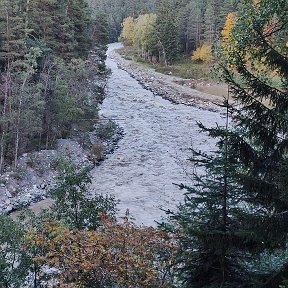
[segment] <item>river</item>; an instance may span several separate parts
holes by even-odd
[[[113,119],[124,131],[124,136],[118,144],[119,148],[99,165],[91,171],[92,177],[92,192],[114,195],[120,202],[118,206],[119,210],[119,217],[124,216],[127,209],[137,225],[156,226],[156,221],[160,221],[166,215],[163,210],[174,210],[183,199],[183,192],[175,184],[183,183],[189,185],[193,184],[192,177],[193,167],[188,159],[191,155],[190,147],[207,153],[215,148],[215,141],[199,131],[197,122],[201,122],[206,126],[211,127],[225,122],[222,115],[218,112],[213,112],[199,108],[180,104],[174,104],[160,97],[145,89],[133,78],[126,72],[120,68],[114,56],[114,50],[122,46],[118,43],[109,45],[106,64],[112,73],[108,81],[106,96],[99,113],[103,119]],[[52,204],[51,199],[47,199],[31,205],[31,209],[37,212]],[[12,214],[14,218],[20,213],[16,212]]]
[[[224,121],[219,112],[213,112],[189,106],[174,104],[155,95],[144,88],[126,72],[118,68],[117,62],[113,57],[113,50],[120,48],[121,44],[109,44],[107,65],[111,70],[112,74],[109,80],[107,88],[107,96],[100,108],[101,118],[114,119],[117,124],[124,129],[125,135],[119,143],[119,148],[103,162],[100,166],[95,168],[92,172],[93,181],[92,186],[95,193],[107,193],[113,195],[120,200],[119,209],[119,215],[123,216],[128,208],[131,216],[135,219],[135,224],[156,226],[155,221],[159,221],[166,215],[161,209],[176,209],[177,204],[183,200],[183,192],[172,183],[192,184],[191,175],[193,168],[187,159],[191,156],[190,147],[203,151],[211,151],[216,145],[206,134],[200,133],[196,122],[201,122],[208,127]]]

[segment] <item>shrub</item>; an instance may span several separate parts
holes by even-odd
[[[193,51],[192,56],[192,60],[197,61],[203,62],[207,62],[211,60],[212,60],[213,56],[212,55],[212,47],[211,45],[207,43],[203,43],[200,47],[195,50],[197,51]]]

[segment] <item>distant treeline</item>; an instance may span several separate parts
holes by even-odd
[[[151,13],[155,11],[155,6],[156,0],[87,0],[91,9],[95,15],[99,14],[106,15],[106,17],[108,24],[109,39],[110,43],[117,42],[120,35],[122,29],[121,25],[124,19],[129,16],[137,17],[138,15],[147,13]]]
[[[111,42],[117,41],[122,29],[121,25],[125,18],[130,17],[137,19],[139,15],[154,14],[158,17],[151,19],[150,23],[155,30],[152,34],[155,39],[150,39],[150,44],[153,45],[153,40],[159,46],[163,45],[166,51],[167,61],[172,61],[180,54],[191,54],[191,51],[196,50],[204,41],[210,45],[216,46],[221,37],[221,32],[224,26],[228,13],[237,11],[240,5],[237,0],[209,0],[205,1],[195,0],[149,0],[121,1],[117,0],[109,1],[89,0],[90,4],[97,13],[106,13],[109,27],[109,36]],[[158,51],[162,49],[154,45],[153,49]],[[156,51],[151,51],[152,55],[154,53]]]

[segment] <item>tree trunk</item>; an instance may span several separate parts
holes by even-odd
[[[11,86],[10,83],[11,79],[10,78],[10,67],[9,63],[6,72],[5,80],[4,99],[2,115],[2,119],[4,119],[4,123],[2,125],[1,141],[0,146],[1,146],[0,155],[0,173],[2,173],[4,168],[5,160],[5,159],[6,139],[5,139],[8,132],[8,125],[6,117],[7,117],[7,110],[9,94],[10,86]]]
[[[19,104],[17,113],[16,130],[15,148],[14,161],[14,167],[16,170],[18,159],[19,148],[20,132],[21,116],[22,110],[23,98],[23,94],[26,82],[27,82],[28,74],[27,74],[21,86],[20,91],[19,100]]]

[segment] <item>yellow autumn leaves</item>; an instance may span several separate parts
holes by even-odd
[[[144,15],[139,15],[139,17],[135,19],[130,16],[124,19],[122,25],[122,29],[121,38],[127,46],[133,46],[140,50],[147,51],[153,48],[154,40],[156,36],[155,27],[157,15],[155,14],[142,14]]]
[[[200,61],[207,62],[211,60],[212,60],[212,45],[211,45],[207,43],[203,43],[201,46],[194,51],[193,51],[191,59],[195,61]]]
[[[52,267],[58,271],[58,277],[61,287],[81,285],[88,286],[96,283],[103,288],[112,283],[118,287],[157,287],[161,288],[168,287],[169,280],[167,277],[171,265],[175,259],[175,244],[170,239],[168,234],[154,229],[150,227],[136,227],[128,218],[124,218],[124,222],[118,224],[115,220],[103,215],[99,228],[93,231],[81,230],[77,230],[71,231],[54,221],[49,221],[43,225],[42,229],[30,234],[28,241],[30,249],[32,246],[38,251],[43,251],[35,259],[39,266]]]
[[[212,50],[212,45],[208,43],[204,42],[201,46],[196,49],[192,54],[192,60],[197,61],[208,62],[212,60],[213,59]],[[225,48],[225,47],[231,38],[233,28],[237,19],[236,14],[234,13],[228,13],[224,27],[221,33],[222,37],[222,47]]]
[[[133,45],[134,41],[134,35],[135,21],[133,17],[129,16],[130,17],[125,18],[122,24],[122,32],[121,36],[124,41],[125,41],[127,45]]]

